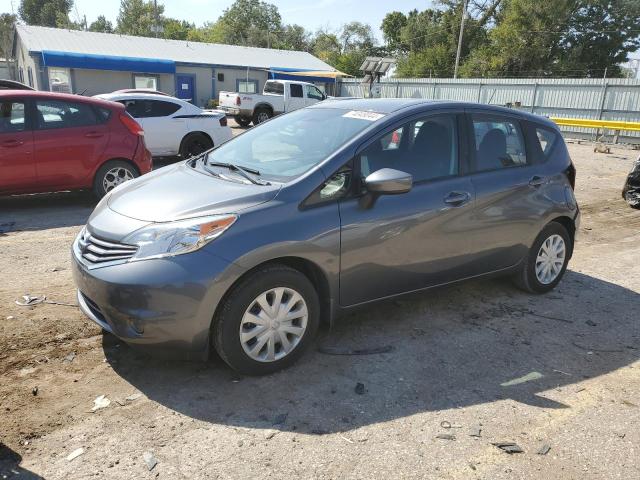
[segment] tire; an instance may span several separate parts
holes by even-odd
[[[259,107],[254,110],[252,119],[254,126],[255,126],[268,120],[274,115],[268,108],[264,107]]]
[[[113,160],[107,162],[99,168],[95,176],[93,190],[96,197],[101,200],[107,193],[120,184],[138,177],[139,173],[135,167],[127,162],[119,160]]]
[[[534,242],[520,270],[514,278],[515,284],[521,289],[530,293],[542,294],[552,290],[561,280],[566,270],[573,247],[573,242],[565,227],[557,222],[551,222],[544,227]],[[551,261],[555,266],[548,270],[549,276],[545,279],[546,273],[544,266],[545,262],[540,262],[540,273],[535,272],[539,265],[538,258],[539,252],[545,258],[542,250],[543,244],[548,251],[552,252]],[[559,263],[553,262],[553,258],[560,262],[560,258],[552,256],[554,251],[560,251],[559,245],[564,247],[561,268]]]
[[[270,265],[258,270],[234,286],[221,305],[214,320],[212,335],[213,347],[224,361],[234,370],[247,375],[264,375],[285,368],[295,362],[311,344],[318,330],[320,305],[317,293],[313,285],[306,276],[294,269],[281,265]],[[277,301],[276,291],[281,291],[282,306],[289,302],[293,302],[291,312],[299,316],[291,320],[282,319],[279,315],[273,317],[258,304],[259,296],[271,308]],[[256,315],[266,323],[262,325],[251,323],[251,319],[256,319]],[[289,348],[286,348],[281,335],[285,336]],[[245,334],[244,345],[241,337],[241,330]],[[255,350],[254,355],[249,354],[251,349]],[[295,294],[301,298],[297,300]]]
[[[214,146],[210,138],[201,133],[190,133],[182,140],[179,153],[183,159],[187,159],[193,156],[196,156],[210,149]]]
[[[238,116],[234,118],[236,119],[235,120],[238,125],[242,127],[248,127],[250,124],[252,120],[249,118]]]

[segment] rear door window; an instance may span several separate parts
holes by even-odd
[[[37,117],[36,122],[39,129],[46,129],[69,128],[95,125],[99,123],[99,119],[91,106],[87,104],[61,101],[55,100],[36,100],[36,111]]]
[[[24,131],[26,127],[25,120],[25,103],[20,101],[10,100],[5,100],[0,103],[0,133],[4,133]]]
[[[179,110],[182,107],[177,103],[156,100],[140,99],[133,100],[121,100],[120,102],[125,106],[125,110],[134,118],[142,118],[163,117],[171,115]]]
[[[264,89],[263,93],[267,94],[284,95],[284,84],[276,82],[267,82],[264,87]]]
[[[486,171],[512,167],[526,165],[527,161],[524,139],[519,122],[509,118],[496,116],[472,115],[475,155],[475,171]]]
[[[303,98],[303,90],[302,85],[298,84],[290,84],[290,87],[291,97],[298,98]]]

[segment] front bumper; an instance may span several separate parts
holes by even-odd
[[[78,302],[81,309],[87,316],[101,327],[126,342],[166,353],[179,353],[190,358],[206,358],[209,350],[209,331],[216,307],[227,290],[242,273],[241,268],[205,251],[201,250],[187,254],[168,258],[147,260],[89,269],[72,253],[72,272],[78,291]]]

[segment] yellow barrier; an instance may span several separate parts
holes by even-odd
[[[582,119],[574,118],[566,118],[550,117],[551,120],[560,126],[605,129],[617,131],[640,131],[640,122],[611,121],[603,120]]]

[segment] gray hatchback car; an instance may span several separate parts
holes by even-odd
[[[543,118],[508,109],[471,104],[394,99],[329,101],[275,118],[198,157],[153,172],[119,186],[102,199],[73,244],[73,269],[81,310],[99,325],[128,343],[166,351],[177,349],[205,359],[213,347],[231,367],[245,374],[265,374],[291,364],[311,344],[321,321],[331,323],[340,312],[375,301],[485,275],[510,275],[524,291],[546,293],[560,281],[571,257],[580,214],[574,195],[575,171],[560,133],[553,123]]]

